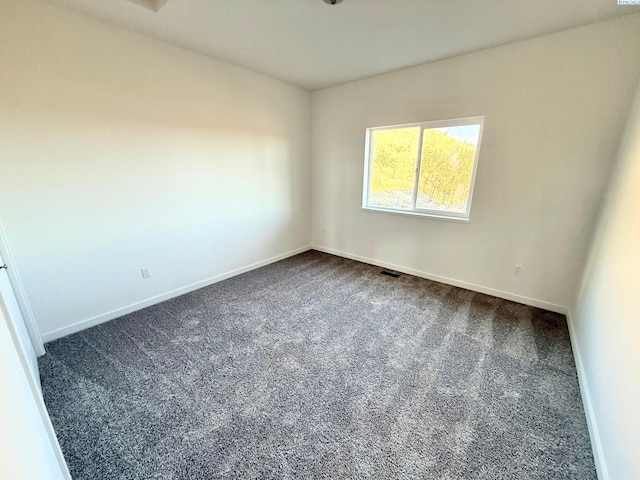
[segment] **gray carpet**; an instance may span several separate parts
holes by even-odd
[[[45,400],[74,479],[546,479],[595,479],[596,475],[564,316],[407,275],[394,278],[380,274],[381,268],[311,251],[50,343],[40,363]]]

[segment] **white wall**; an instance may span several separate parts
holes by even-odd
[[[640,70],[640,16],[636,15],[470,54],[316,92],[312,97],[304,90],[187,52],[36,0],[0,1],[0,218],[35,317],[48,340],[116,316],[145,304],[308,246],[313,213],[313,243],[320,248],[558,310],[569,304],[585,259],[588,240]],[[640,332],[635,272],[640,268],[640,232],[634,207],[640,204],[640,100],[631,118],[614,193],[593,248],[583,287],[571,324],[601,463],[613,479],[640,477],[639,451],[640,357],[635,344]],[[465,224],[369,212],[360,209],[365,127],[477,115],[487,116],[470,224]],[[2,411],[15,420],[20,414],[22,381],[17,368],[2,368],[2,390],[19,392],[4,399]],[[42,439],[44,430],[30,418],[19,420],[20,429]],[[30,446],[49,460],[11,465],[37,469],[54,461],[48,452]],[[4,366],[13,360],[6,332],[0,332]],[[150,267],[153,277],[142,281],[139,268]],[[313,143],[313,184],[310,178],[310,130]],[[525,265],[522,277],[511,274],[515,263]],[[3,463],[9,450],[14,443],[2,446]],[[27,478],[48,478],[35,470]]]
[[[637,278],[640,267],[640,225],[638,209],[640,205],[640,86],[618,155],[618,164],[593,244],[579,297],[569,318],[587,412],[590,422],[592,440],[600,463],[600,478],[613,480],[640,478],[640,349],[640,285]]]
[[[465,55],[315,92],[312,96],[313,195],[313,244],[322,249],[385,265],[563,312],[574,292],[583,265],[594,216],[609,175],[613,156],[640,70],[640,15],[634,15]],[[470,224],[464,224],[361,210],[365,127],[470,116],[486,115]],[[513,275],[514,264],[524,265],[523,276]]]
[[[0,0],[0,179],[0,218],[35,317],[46,341],[118,315],[148,299],[234,271],[310,245],[310,95],[307,91],[116,28],[57,6],[32,0]],[[153,278],[142,280],[140,268],[149,266]]]
[[[0,296],[0,369],[0,476],[5,479],[18,480],[62,480],[70,477],[45,407],[33,380],[29,378],[25,369],[26,363],[21,357],[17,349],[16,337],[12,333],[8,320],[2,297]]]

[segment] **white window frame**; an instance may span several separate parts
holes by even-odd
[[[381,212],[433,218],[456,221],[469,222],[473,194],[482,138],[484,122],[484,116],[477,116],[453,119],[413,123],[366,128],[364,177],[363,188],[363,198],[362,209]],[[416,207],[420,171],[422,156],[422,150],[423,134],[425,129],[452,127],[479,124],[480,126],[468,199],[465,212],[456,212],[444,210],[423,209]],[[372,143],[375,132],[384,130],[419,127],[420,130],[416,155],[416,166],[411,209],[399,209],[369,205],[369,197],[372,173],[372,160],[370,156],[373,150]]]

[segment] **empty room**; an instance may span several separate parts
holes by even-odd
[[[509,1],[361,0],[0,0],[0,478],[13,480],[268,479],[640,479],[640,281],[640,254],[640,0]]]

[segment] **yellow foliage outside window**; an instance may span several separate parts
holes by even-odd
[[[376,131],[373,140],[373,164],[372,193],[397,190],[413,190],[415,175],[417,146],[420,129],[416,128],[402,128]]]
[[[447,207],[453,207],[467,201],[471,184],[476,150],[476,146],[454,138],[437,129],[425,129],[422,148],[422,157],[419,188],[419,195],[424,195]]]
[[[446,129],[431,128],[424,130],[421,157],[417,204],[418,208],[432,208],[434,203],[446,208],[453,208],[465,204],[469,196],[476,152],[476,145],[454,138],[446,133]],[[415,184],[416,156],[420,132],[420,127],[410,127],[375,131],[373,139],[373,169],[371,181],[371,193],[398,191],[412,192]]]

